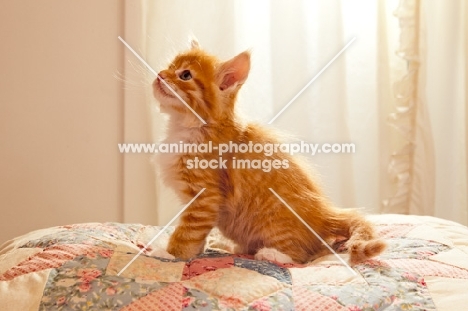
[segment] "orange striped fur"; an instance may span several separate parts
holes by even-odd
[[[376,238],[372,226],[357,211],[335,208],[325,196],[305,165],[297,157],[284,153],[275,153],[270,157],[257,153],[223,154],[223,160],[227,158],[226,169],[187,169],[187,161],[195,158],[211,160],[220,158],[216,152],[208,153],[161,154],[161,165],[165,182],[176,190],[183,202],[189,202],[202,188],[207,188],[188,208],[182,215],[180,222],[169,241],[168,252],[179,258],[188,259],[202,252],[206,238],[212,228],[218,227],[222,233],[238,245],[238,253],[256,254],[256,258],[304,263],[324,254],[325,248],[321,243],[271,192],[270,187],[289,204],[323,239],[331,244],[339,238],[346,239],[351,264],[355,264],[384,251],[385,243]],[[232,141],[238,143],[280,143],[279,136],[261,125],[245,122],[236,115],[234,108],[238,91],[247,78],[250,67],[250,56],[248,52],[243,52],[230,60],[223,62],[201,50],[197,43],[193,41],[191,49],[178,55],[166,70],[160,71],[160,76],[206,121],[206,126],[156,78],[153,84],[154,95],[161,105],[161,110],[170,116],[166,143],[205,143],[212,141],[214,146]],[[272,169],[269,173],[259,169],[233,169],[233,158],[250,160],[259,159],[287,161],[289,168]]]

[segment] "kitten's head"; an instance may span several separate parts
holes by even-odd
[[[234,105],[237,93],[248,76],[250,65],[250,52],[244,52],[225,62],[221,62],[215,57],[202,50],[197,41],[192,41],[190,50],[176,56],[167,69],[161,71],[153,84],[154,95],[161,105],[161,110],[178,118],[194,120],[202,125],[198,119],[169,88],[175,92],[199,115],[208,123],[224,121],[232,119],[234,115]]]

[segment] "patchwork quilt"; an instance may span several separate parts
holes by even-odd
[[[378,215],[368,217],[376,226],[379,235],[387,241],[388,249],[380,256],[353,267],[354,274],[332,254],[303,265],[254,260],[252,256],[231,253],[232,246],[215,231],[210,235],[205,253],[188,261],[166,258],[164,249],[173,227],[160,232],[163,228],[138,224],[104,223],[76,224],[39,230],[6,242],[0,249],[0,310],[16,311],[37,310],[354,310],[468,310],[468,228],[456,223],[431,217],[394,215]],[[146,251],[140,251],[159,232],[159,237]],[[339,254],[343,259],[347,260],[347,254]]]

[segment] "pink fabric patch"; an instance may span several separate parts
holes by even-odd
[[[131,311],[154,310],[167,310],[169,311],[176,310],[178,311],[182,309],[183,305],[183,296],[187,290],[184,286],[179,283],[173,283],[163,288],[155,291],[154,291],[143,297],[131,303],[120,310],[123,311]]]
[[[410,224],[393,224],[391,225],[379,225],[375,227],[377,236],[384,239],[401,237],[405,236],[408,232],[415,228],[418,225]]]
[[[234,266],[234,261],[232,257],[220,257],[218,258],[203,258],[195,259],[188,263],[186,265],[183,272],[182,280],[187,280],[193,277],[201,275],[208,272],[215,271],[218,269],[227,268]]]
[[[264,298],[254,301],[253,303],[249,305],[249,309],[250,308],[257,311],[268,311],[273,310],[273,307],[268,300],[268,297],[264,297]]]
[[[85,255],[89,253],[98,253],[109,255],[109,250],[107,249],[90,245],[67,244],[63,245],[55,245],[47,248],[8,270],[2,275],[0,275],[0,281],[8,281],[22,275],[47,269],[60,267],[62,265],[66,262],[71,260],[80,255]]]
[[[293,287],[293,298],[295,305],[295,310],[302,310],[306,311],[311,310],[328,310],[332,311],[339,310],[349,310],[338,303],[338,302],[331,298],[306,289],[305,287]]]
[[[385,264],[390,267],[402,269],[407,272],[412,272],[424,276],[439,276],[444,277],[464,279],[468,279],[468,271],[464,269],[438,262],[428,260],[408,259],[393,259],[391,260],[385,260]]]

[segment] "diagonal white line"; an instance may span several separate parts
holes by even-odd
[[[339,261],[343,264],[355,275],[357,275],[356,271],[349,266],[323,239],[317,234],[315,230],[310,227],[290,206],[271,188],[268,189],[287,207],[303,224],[304,224],[328,249],[332,252]]]
[[[171,91],[193,114],[198,117],[198,118],[203,124],[207,124],[204,120],[204,119],[199,116],[185,101],[185,100],[181,98],[179,94],[178,94],[168,85],[166,81],[159,76],[154,69],[152,69],[146,61],[128,44],[124,39],[119,36],[118,35],[118,39],[136,56],[153,74]]]
[[[194,202],[197,198],[206,188],[202,188],[198,194],[189,202],[173,217],[167,225],[158,232],[158,234],[151,239],[143,249],[139,251],[139,253],[135,255],[129,263],[123,267],[117,275],[118,276],[126,270],[143,252],[161,235],[178,217]]]
[[[312,80],[307,83],[284,107],[277,113],[275,117],[268,122],[268,124],[270,124],[277,118],[295,101],[312,83],[330,66],[347,48],[355,41],[356,37],[353,37],[329,62],[312,78]]]

